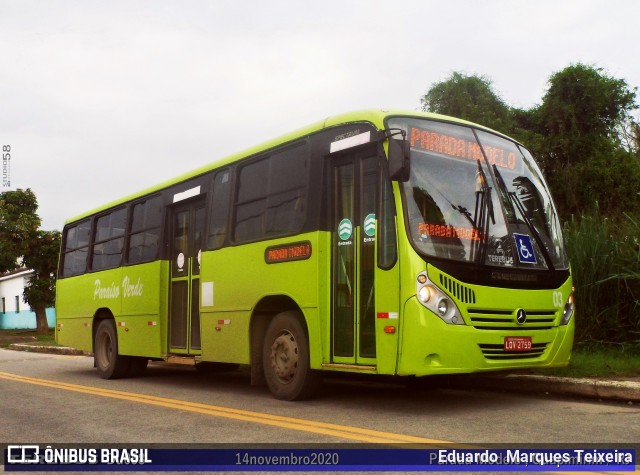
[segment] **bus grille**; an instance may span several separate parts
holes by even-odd
[[[527,359],[536,358],[542,356],[546,349],[547,349],[548,343],[537,343],[532,345],[532,349],[525,352],[505,352],[503,344],[478,344],[485,358],[491,360],[504,360]]]
[[[556,319],[556,310],[525,310],[527,317],[525,324],[518,324],[515,319],[515,310],[498,310],[474,309],[468,308],[468,312],[472,325],[476,328],[482,330],[501,330],[520,331],[543,330],[548,330],[552,328]]]
[[[475,304],[476,302],[475,292],[470,288],[467,287],[455,280],[448,277],[444,275],[440,274],[440,282],[453,296],[459,300],[464,303],[471,304]]]

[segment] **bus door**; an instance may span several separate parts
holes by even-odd
[[[367,147],[332,160],[332,256],[331,289],[332,312],[331,323],[331,351],[332,363],[364,365],[370,366],[376,363],[376,337],[375,288],[374,281],[376,261],[375,249],[376,212],[379,159],[376,147]]]
[[[200,259],[205,230],[205,204],[203,200],[178,205],[171,210],[171,273],[170,292],[169,339],[170,353],[185,354],[201,354],[199,298]]]

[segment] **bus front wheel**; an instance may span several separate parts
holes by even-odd
[[[289,401],[305,399],[311,397],[318,388],[321,380],[318,372],[310,369],[309,345],[307,336],[301,322],[302,315],[297,312],[284,312],[275,316],[267,328],[263,348],[263,364],[266,382],[270,390],[276,398]]]
[[[94,352],[95,363],[99,376],[104,379],[115,379],[125,377],[131,368],[131,358],[118,354],[118,345],[116,328],[113,320],[107,319],[100,322],[97,328],[95,336]]]

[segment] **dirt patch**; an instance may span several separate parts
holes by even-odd
[[[6,347],[10,344],[15,343],[32,343],[37,341],[37,338],[35,336],[35,332],[31,331],[0,331],[0,347]]]

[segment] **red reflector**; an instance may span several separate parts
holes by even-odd
[[[394,326],[385,326],[384,328],[384,332],[388,334],[392,334],[396,332],[396,327]]]
[[[377,313],[377,318],[382,319],[388,319],[389,317],[389,313],[387,312],[381,312]]]

